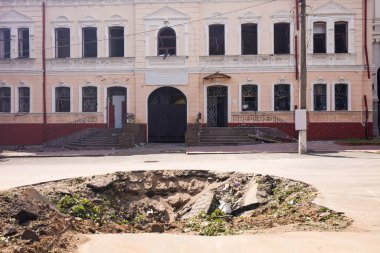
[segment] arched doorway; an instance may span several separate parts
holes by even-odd
[[[115,86],[113,87],[109,87],[107,90],[107,97],[108,119],[108,127],[111,128],[122,128],[123,124],[123,120],[126,114],[127,110],[126,104],[127,96],[127,90],[125,87]]]
[[[210,127],[226,127],[228,123],[228,88],[225,86],[215,85],[217,86],[211,86],[207,87],[207,125]]]
[[[185,134],[187,127],[187,100],[185,95],[178,89],[171,87],[163,87],[157,89],[151,93],[148,99],[148,141],[151,142],[167,143],[174,142],[185,142]]]

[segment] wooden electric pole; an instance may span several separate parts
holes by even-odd
[[[307,77],[307,73],[306,50],[306,0],[300,0],[301,2],[301,60],[300,91],[299,96],[300,94],[300,113],[297,120],[297,112],[296,115],[296,121],[301,122],[301,125],[304,125],[304,127],[299,128],[298,137],[298,148],[299,154],[303,154],[307,152],[307,110],[306,112],[307,106],[306,101]]]

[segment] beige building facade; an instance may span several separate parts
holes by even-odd
[[[178,0],[167,1],[119,0],[47,0],[44,8],[41,0],[2,0],[0,7],[0,144],[39,144],[87,128],[121,128],[126,121],[145,125],[145,141],[183,141],[187,126],[196,122],[209,127],[260,126],[276,127],[294,136],[294,110],[299,107],[299,61],[300,37],[299,16],[295,1],[283,0],[228,1]],[[309,139],[332,139],[370,136],[378,130],[373,131],[372,117],[372,96],[376,100],[372,77],[369,68],[373,66],[373,49],[378,50],[377,34],[371,33],[372,17],[377,23],[378,5],[373,12],[374,1],[368,1],[367,11],[362,0],[308,0],[307,21],[307,45],[308,79],[307,87],[308,131]],[[45,61],[43,57],[43,43],[45,47]],[[365,28],[368,32],[365,39]]]

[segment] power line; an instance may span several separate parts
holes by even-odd
[[[230,14],[241,11],[264,5],[277,1],[278,0],[270,0],[265,2],[245,7],[222,13],[219,13],[210,17],[202,18],[195,20],[190,21],[181,23],[175,25],[167,26],[171,28],[180,26],[194,23],[204,21],[202,20],[207,20],[211,19]],[[49,47],[45,48],[46,50],[50,49],[54,49],[62,47],[73,46],[77,46],[85,44],[93,43],[101,41],[106,41],[110,39],[106,38],[104,39],[99,39],[91,41],[79,43],[75,43],[66,45],[62,45],[57,47]],[[119,39],[128,37],[133,36],[145,34],[147,33],[159,31],[161,29],[151,29],[151,30],[134,33],[125,35],[124,36],[114,37],[111,39]],[[32,49],[23,51],[24,52],[28,52],[37,51],[36,49]],[[9,54],[12,52],[6,52],[3,54]]]

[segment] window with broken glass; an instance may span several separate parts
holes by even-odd
[[[20,87],[18,88],[19,96],[19,112],[30,112],[30,88],[28,87]]]
[[[274,86],[274,110],[277,111],[290,111],[290,105],[291,101],[290,94],[290,85],[286,84],[278,84]]]
[[[85,27],[87,28],[83,28],[82,34],[83,38],[83,46],[82,44],[83,50],[83,56],[84,58],[89,57],[97,57],[97,28],[95,27]]]
[[[5,58],[10,58],[10,48],[11,42],[10,29],[6,28],[2,28],[1,30],[0,28],[0,58],[7,59]]]
[[[326,90],[327,92],[326,86],[328,85],[324,84],[315,84],[314,87],[313,91],[314,111],[326,111],[327,109],[327,99]]]
[[[109,56],[112,57],[124,57],[124,27],[116,26],[114,27],[110,27],[109,30]]]
[[[57,87],[55,88],[56,104],[56,112],[70,112],[70,88],[68,87]]]
[[[224,25],[218,24],[214,24],[216,25],[210,25],[209,28],[209,55],[224,55],[225,53],[225,29]]]
[[[158,42],[157,40],[158,46],[158,55],[161,56],[167,56],[176,55],[176,35],[175,30],[169,27],[166,27],[161,29],[158,33]]]
[[[348,53],[348,23],[346,22],[336,22],[334,28],[335,26],[335,53]]]
[[[257,85],[242,85],[242,111],[257,111],[258,109],[258,90]]]
[[[29,58],[30,54],[29,34],[29,29],[27,28],[19,28],[18,31],[18,48],[19,58]]]
[[[97,112],[97,87],[92,86],[82,87],[82,111],[85,112]]]
[[[346,84],[335,84],[335,110],[342,110],[340,111],[348,110],[348,85]]]
[[[55,57],[58,58],[70,58],[70,28],[56,28],[55,31]]]
[[[11,109],[11,88],[9,87],[1,87],[0,90],[0,112],[6,113],[10,113]]]
[[[278,23],[274,24],[274,54],[290,54],[290,24],[288,23]]]
[[[313,52],[316,53],[326,53],[326,23],[324,22],[316,22],[314,23],[313,36]]]
[[[242,24],[241,27],[241,39],[242,55],[256,55],[258,50],[257,49],[257,24],[247,23],[249,24]]]

